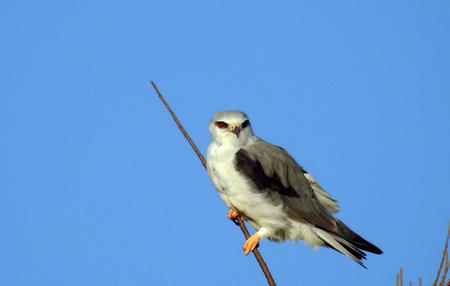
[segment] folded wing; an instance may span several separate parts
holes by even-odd
[[[262,141],[258,143],[241,148],[236,154],[236,168],[246,176],[254,183],[257,191],[263,193],[269,197],[274,204],[283,203],[287,213],[294,219],[312,224],[319,227],[332,232],[337,232],[337,224],[330,211],[338,211],[337,204],[315,181],[285,150],[280,147]],[[325,202],[323,205],[319,198],[320,198]]]

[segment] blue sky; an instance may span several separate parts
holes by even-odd
[[[250,116],[255,132],[264,139],[287,149],[341,204],[340,219],[384,251],[383,256],[368,255],[367,270],[330,249],[312,250],[304,244],[262,242],[260,249],[279,285],[393,285],[399,266],[404,268],[406,280],[424,278],[424,284],[431,284],[437,269],[449,220],[450,122],[450,3],[444,1],[260,1],[205,1],[8,1],[0,11],[1,42],[0,49],[0,155],[3,162],[0,166],[1,285],[264,285],[265,280],[253,257],[245,257],[241,249],[244,239],[238,228],[226,219],[227,209],[217,194],[206,173],[148,83],[155,81],[203,153],[211,140],[206,126],[215,111],[241,109]]]

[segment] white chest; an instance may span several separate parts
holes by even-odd
[[[208,147],[207,156],[207,167],[209,175],[219,192],[229,193],[230,188],[239,176],[238,172],[235,170],[234,163],[235,153],[237,152],[236,148],[232,148],[218,144],[214,142]]]
[[[219,193],[222,199],[228,207],[236,210],[243,214],[248,218],[253,218],[249,221],[256,230],[262,225],[275,225],[279,226],[285,224],[282,204],[277,205],[273,205],[268,202],[264,194],[254,189],[255,187],[245,176],[236,170],[235,165],[235,155],[239,148],[231,148],[212,142],[208,148],[207,155],[207,162],[208,172],[211,179]]]
[[[249,192],[249,184],[246,178],[243,177],[235,168],[235,154],[239,148],[227,147],[214,142],[210,144],[207,153],[207,161],[208,173],[213,183],[217,189],[221,197],[229,208],[233,207],[237,208],[236,204],[240,204],[239,198]]]

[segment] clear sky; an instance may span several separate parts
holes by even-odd
[[[303,243],[262,241],[260,249],[279,285],[393,285],[398,268],[403,266],[406,280],[422,277],[428,286],[435,277],[450,216],[450,1],[48,1],[5,1],[0,12],[0,137],[0,285],[265,285],[265,280],[253,257],[242,255],[243,235],[226,217],[227,211],[200,163],[147,82],[155,81],[203,153],[210,141],[207,125],[214,112],[236,108],[248,113],[257,135],[288,150],[341,205],[339,218],[386,253],[380,256],[368,254],[367,271],[346,257],[326,248],[315,252]]]

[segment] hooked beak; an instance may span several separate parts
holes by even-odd
[[[239,134],[242,129],[242,127],[240,126],[234,125],[236,126],[232,126],[231,131],[232,132],[238,137],[239,137]]]

